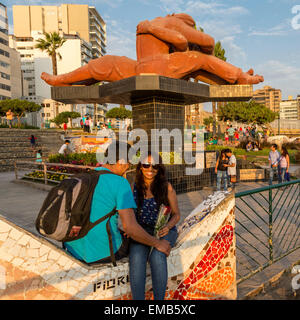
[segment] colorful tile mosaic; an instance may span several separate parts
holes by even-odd
[[[81,263],[53,244],[26,231],[5,220],[0,217],[0,272],[0,299],[84,299],[88,300],[101,299],[128,300],[132,299],[128,274],[129,274],[128,258],[123,259],[117,263],[116,267],[106,264],[91,267]],[[236,299],[236,293],[236,266],[234,225],[234,212],[235,200],[233,195],[217,192],[192,211],[180,227],[178,240],[168,259],[168,271],[169,275],[168,286],[165,298],[169,300],[182,299],[188,300],[201,299]],[[153,296],[150,271],[148,267],[146,281],[146,300],[152,300]]]

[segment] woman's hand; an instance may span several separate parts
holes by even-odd
[[[165,227],[159,230],[158,235],[161,239],[163,237],[165,236],[169,233],[169,229],[170,230],[168,226],[165,226]]]

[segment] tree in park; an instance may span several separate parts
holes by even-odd
[[[204,119],[203,122],[206,127],[210,126],[210,124],[213,124],[213,117],[211,116],[209,117]]]
[[[277,113],[272,111],[263,105],[258,103],[254,101],[248,102],[234,102],[228,103],[224,106],[220,106],[218,110],[218,117],[223,121],[236,121],[242,123],[248,124],[255,123],[260,125],[263,124],[267,124],[275,120],[277,116]]]
[[[224,61],[227,61],[227,59],[225,56],[225,50],[222,46],[221,42],[219,41],[218,40],[215,44],[214,51],[214,56]],[[213,123],[213,135],[217,134],[216,133],[216,120],[217,110],[221,104],[220,103],[212,102],[212,106],[213,120],[212,125]],[[199,27],[199,30],[203,32],[204,32],[204,29],[201,27]]]
[[[54,123],[59,127],[64,123],[68,123],[70,119],[71,125],[72,128],[72,119],[76,119],[81,117],[81,114],[77,112],[60,112],[55,118],[50,120],[50,121]]]
[[[109,110],[106,115],[107,118],[118,119],[125,120],[123,119],[128,119],[132,118],[132,113],[131,111],[126,109],[127,108],[120,107],[122,108],[117,107]]]
[[[21,118],[27,113],[35,112],[39,111],[42,107],[41,105],[36,104],[36,103],[25,100],[13,99],[6,99],[8,100],[4,100],[0,101],[0,112],[5,115],[8,110],[10,109],[18,119],[18,126],[20,129],[21,123]]]

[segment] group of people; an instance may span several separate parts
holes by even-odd
[[[87,115],[84,115],[81,119],[80,121],[81,129],[83,129],[83,131],[89,133],[91,132],[91,128],[93,128],[93,119]]]
[[[233,154],[231,149],[223,149],[219,154],[219,155],[217,159],[215,168],[215,172],[217,175],[217,191],[221,191],[221,183],[223,179],[224,187],[224,191],[228,191],[228,187],[233,188],[234,188],[237,180],[236,178],[237,174],[236,173],[236,169],[237,163],[235,155]]]
[[[260,150],[260,146],[258,141],[250,141],[250,139],[246,145],[246,150],[247,152],[254,151],[256,152]]]
[[[133,300],[145,300],[146,262],[150,262],[154,299],[163,300],[166,292],[168,277],[167,258],[177,239],[177,230],[176,225],[180,219],[180,213],[175,190],[167,180],[165,167],[160,156],[149,153],[142,157],[136,168],[136,175],[134,183],[130,184],[123,176],[129,167],[128,159],[123,159],[119,151],[121,142],[116,141],[116,162],[112,164],[104,164],[95,170],[110,172],[100,176],[92,200],[90,217],[91,221],[95,221],[106,215],[115,208],[119,214],[111,217],[110,222],[111,233],[113,238],[113,250],[116,261],[129,255],[129,274]],[[89,264],[100,263],[106,263],[112,261],[108,236],[106,229],[106,223],[99,223],[85,237],[72,241],[64,242],[64,248],[76,258]],[[159,232],[157,237],[153,234],[159,212],[163,205],[171,208],[171,215],[166,225]],[[110,152],[109,148],[113,147],[112,143],[106,151],[105,157]],[[126,144],[127,152],[131,146]],[[76,225],[74,231],[78,232]]]

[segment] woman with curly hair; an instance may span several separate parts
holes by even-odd
[[[162,205],[171,207],[171,215],[167,224],[158,232],[158,236],[170,242],[173,248],[177,238],[177,232],[176,225],[180,219],[180,213],[177,200],[176,193],[172,186],[167,180],[165,167],[160,156],[154,157],[149,153],[143,160],[138,163],[136,171],[136,177],[135,182],[132,187],[137,207],[135,214],[138,222],[149,234],[153,235],[156,222],[159,211]],[[164,300],[168,278],[167,259],[165,254],[160,252],[154,248],[151,252],[151,247],[145,245],[137,242],[131,239],[129,255],[130,273],[130,282],[132,294],[134,300],[145,300],[146,268],[148,259],[151,269],[152,283],[154,298],[156,300]],[[158,163],[155,163],[154,158],[159,159]]]

